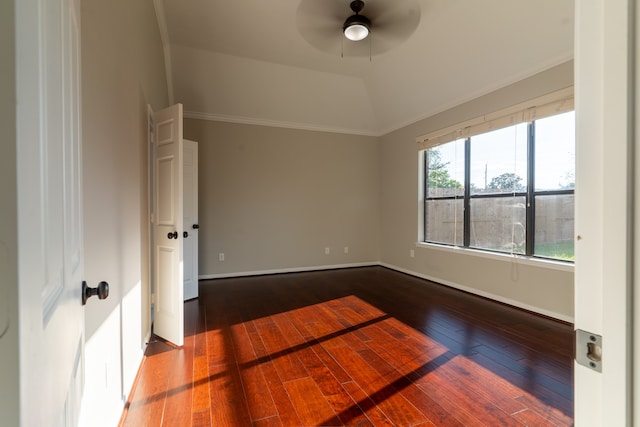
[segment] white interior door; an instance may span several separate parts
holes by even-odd
[[[154,113],[153,180],[153,210],[152,214],[153,236],[153,275],[155,300],[154,305],[154,333],[177,346],[183,346],[184,324],[183,295],[183,158],[182,104],[178,104]]]
[[[80,6],[78,0],[21,0],[16,2],[16,57],[18,217],[20,390],[20,425],[31,426],[49,425],[72,426],[77,425],[82,392],[84,333],[84,313],[81,296],[83,269],[82,203],[81,196]]]
[[[184,242],[184,301],[198,297],[198,239],[199,235],[198,212],[198,145],[196,141],[184,140],[183,158],[184,164],[183,176],[184,180],[183,206]]]

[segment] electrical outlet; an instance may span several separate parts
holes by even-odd
[[[413,258],[415,257],[415,253],[414,249],[411,249],[410,252],[410,257]]]
[[[224,261],[225,259],[225,254],[223,253],[219,253],[219,261]]]
[[[325,255],[329,255],[330,253],[330,249],[329,247],[325,247]]]
[[[349,248],[350,247],[346,246],[344,248],[344,253],[347,254],[349,253]]]

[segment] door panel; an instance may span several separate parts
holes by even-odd
[[[188,236],[184,241],[184,300],[192,299],[198,297],[198,245],[199,229],[194,227],[198,227],[198,147],[195,141],[184,140],[184,209],[184,229]]]
[[[174,286],[174,279],[177,273],[179,262],[178,252],[173,247],[161,244],[157,246],[158,274],[158,285],[156,303],[156,311],[161,314],[160,320],[168,319],[172,319],[178,315],[176,306],[178,305],[172,296],[174,292],[171,287]],[[161,331],[165,326],[156,324]]]
[[[83,269],[81,181],[80,84],[80,9],[77,0],[24,0],[16,3],[16,54],[18,217],[19,300],[20,334],[20,421],[22,425],[61,425],[72,426],[77,424],[82,392],[84,333],[84,313],[81,302],[81,289]],[[37,401],[37,411],[32,405]]]
[[[155,295],[154,314],[154,333],[178,346],[183,345],[183,259],[183,169],[182,104],[178,104],[154,113],[155,130],[154,134],[153,165],[154,172],[153,187],[153,195],[154,207],[152,217],[153,224],[154,282]]]

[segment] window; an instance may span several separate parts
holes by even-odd
[[[428,166],[428,178],[425,187],[428,193],[425,199],[426,234],[425,241],[463,246],[462,224],[464,207],[463,203],[464,197],[464,140],[458,140],[444,145],[435,150],[428,150],[425,154],[425,160]]]
[[[470,151],[470,233],[468,246],[476,248],[518,253],[524,253],[526,218],[525,210],[527,179],[527,124],[521,124],[474,136],[469,139]]]
[[[437,142],[421,152],[423,164],[424,236],[425,242],[570,261],[574,259],[573,240],[574,218],[575,142],[575,115],[573,110],[528,120],[526,115],[521,115],[522,120],[508,120],[516,123],[485,132],[473,132],[472,126],[464,129],[469,134],[462,138],[454,138],[462,131],[436,137]],[[495,121],[488,126],[484,123],[474,128],[484,130],[495,126]]]
[[[573,235],[574,231],[574,197],[575,175],[575,115],[573,111],[535,121],[535,139],[534,174],[536,178],[533,195],[533,204],[535,212],[535,229],[533,255],[570,260],[574,259]]]

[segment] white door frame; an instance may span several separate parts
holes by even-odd
[[[575,39],[576,149],[576,250],[575,277],[575,327],[602,336],[602,373],[597,372],[581,365],[575,364],[575,422],[577,426],[639,425],[638,418],[632,425],[634,414],[633,396],[634,380],[632,374],[634,333],[631,326],[633,321],[634,256],[634,189],[639,188],[634,182],[634,139],[635,125],[634,108],[637,98],[633,92],[636,66],[634,59],[637,44],[633,37],[635,22],[634,0],[576,0]],[[636,394],[635,418],[639,417]],[[636,368],[635,388],[639,382]]]

